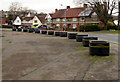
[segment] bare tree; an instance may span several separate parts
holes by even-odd
[[[22,4],[18,2],[12,2],[10,6],[9,5],[9,10],[12,11],[21,11],[22,9]]]
[[[24,16],[29,13],[33,13],[33,14],[37,13],[36,10],[30,9],[27,8],[29,7],[23,7],[21,3],[17,2],[12,2],[10,6],[9,7],[9,11],[11,11],[13,15],[13,20],[17,14],[17,16]]]
[[[99,19],[104,24],[104,29],[107,30],[107,23],[108,23],[108,21],[112,21],[112,15],[114,10],[114,11],[117,7],[118,6],[118,0],[86,0],[87,2],[93,10],[94,12],[96,12],[97,15]],[[81,1],[81,0],[78,0]],[[85,1],[85,0],[84,1]]]

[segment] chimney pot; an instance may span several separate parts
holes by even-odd
[[[85,9],[86,8],[88,7],[88,4],[85,4],[83,5]]]
[[[67,9],[71,8],[69,7],[71,6],[67,6]]]
[[[59,9],[55,9],[55,12],[59,11],[57,10]]]

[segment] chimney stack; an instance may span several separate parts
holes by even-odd
[[[57,10],[59,9],[55,9],[55,12],[59,11]]]
[[[70,9],[70,6],[67,6],[67,9]]]
[[[86,8],[88,7],[88,4],[84,4],[83,7]]]

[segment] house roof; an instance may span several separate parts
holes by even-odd
[[[80,17],[78,16],[80,12],[82,12],[84,8],[69,8],[67,9],[62,9],[58,10],[54,13],[52,17],[54,18],[58,18],[69,17]]]
[[[29,21],[33,19],[33,17],[20,17],[20,19],[24,20]]]
[[[52,17],[53,17],[54,13],[52,13],[48,14]]]
[[[36,15],[40,21],[44,24],[46,22],[45,18],[47,14],[38,14]]]
[[[85,10],[84,10],[78,14],[80,15],[78,16],[89,16],[92,12],[92,8],[85,8]]]

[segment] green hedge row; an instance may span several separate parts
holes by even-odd
[[[10,25],[2,25],[2,28],[12,28],[14,26]]]
[[[100,31],[100,29],[98,25],[96,24],[86,24],[84,25],[80,25],[79,27],[79,31],[83,31],[87,32],[92,31]]]

